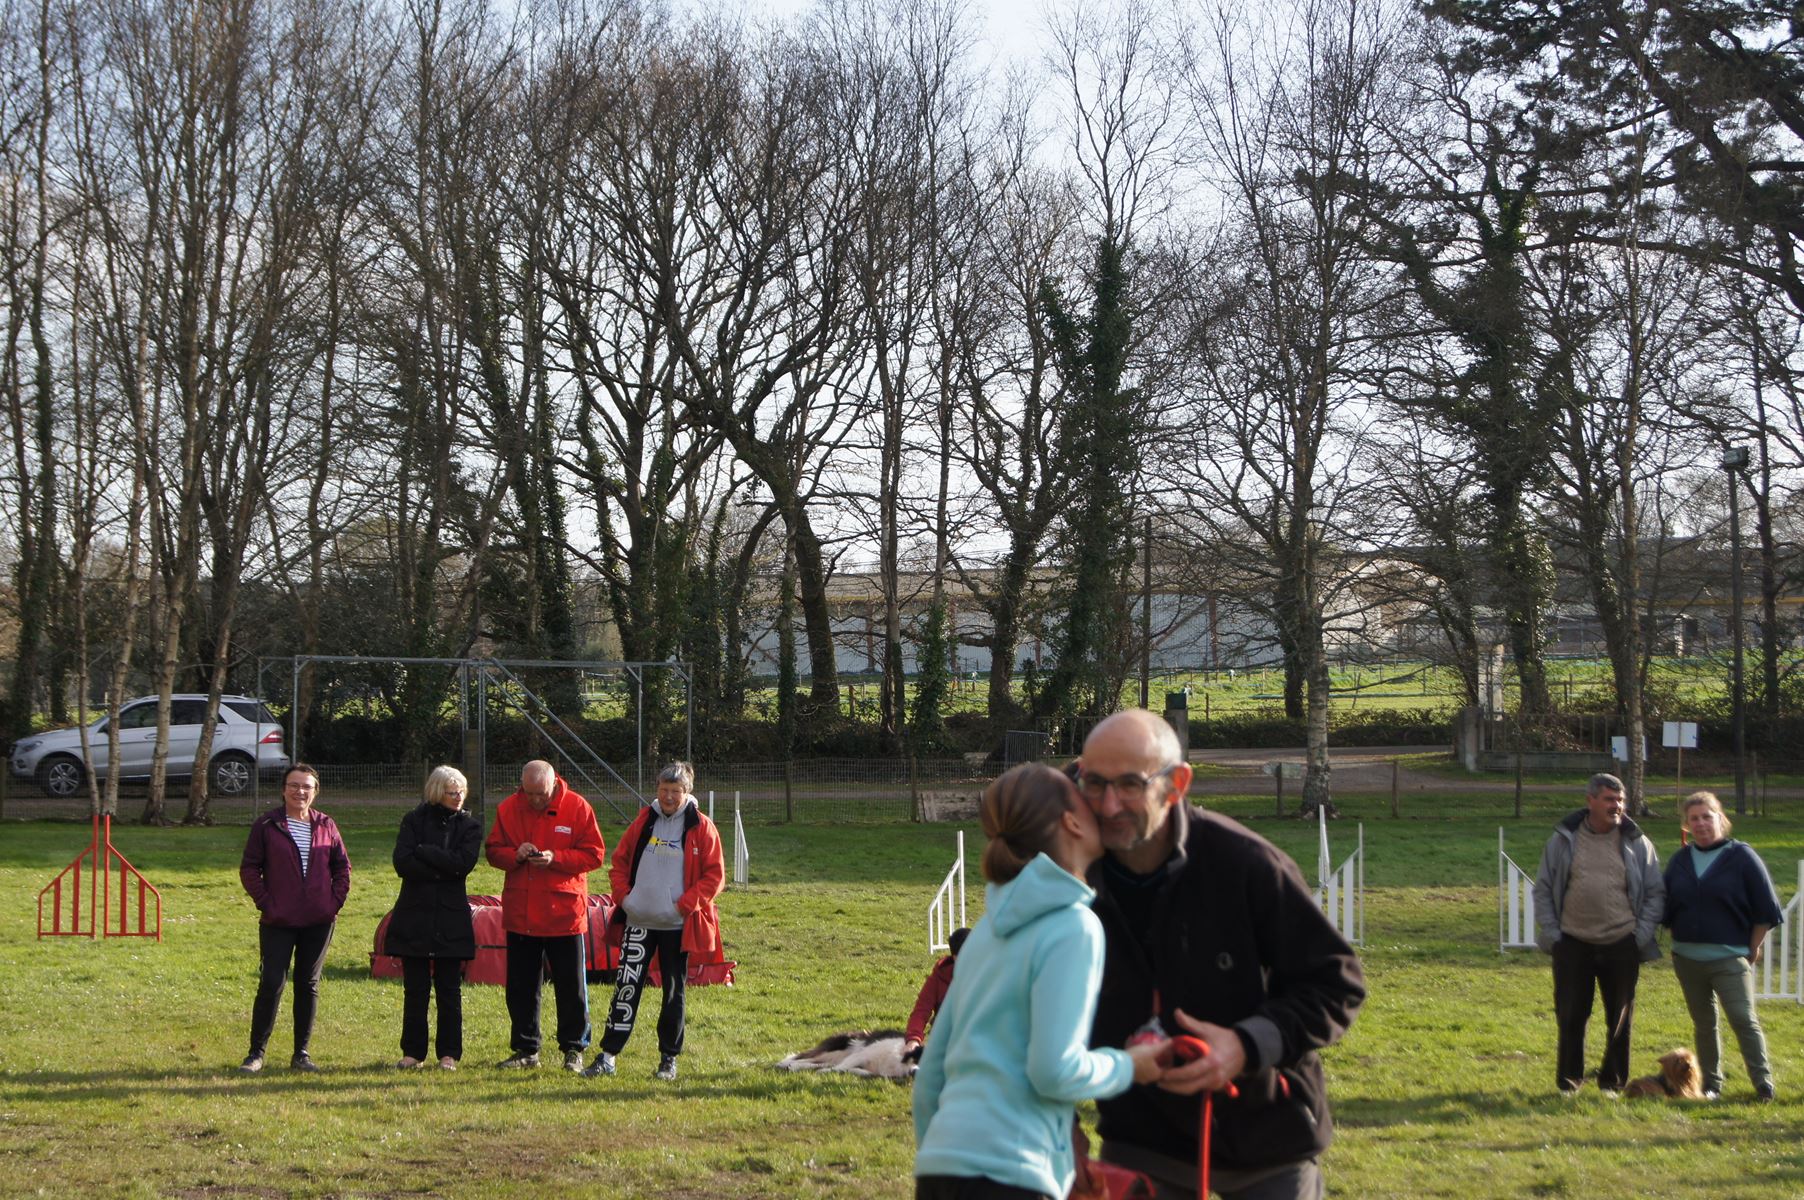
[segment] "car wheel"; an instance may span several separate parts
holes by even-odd
[[[85,780],[84,769],[79,761],[66,755],[53,755],[40,764],[37,777],[39,785],[47,795],[61,799],[73,797],[81,790]]]
[[[248,794],[252,788],[254,776],[251,760],[238,754],[227,754],[214,759],[210,771],[210,790],[213,795],[234,797]]]

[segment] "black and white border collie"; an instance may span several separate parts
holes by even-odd
[[[903,1080],[911,1078],[917,1070],[915,1061],[903,1061],[904,1031],[893,1029],[851,1031],[831,1035],[809,1050],[790,1055],[776,1064],[779,1069],[794,1071],[840,1071],[860,1076]]]

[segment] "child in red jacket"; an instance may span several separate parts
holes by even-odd
[[[967,927],[952,931],[948,938],[949,954],[938,961],[926,978],[921,988],[906,1028],[903,1061],[918,1061],[927,1030],[944,1000],[952,981],[956,957],[970,931]]]

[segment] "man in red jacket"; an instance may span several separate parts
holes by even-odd
[[[506,1001],[510,1017],[512,1055],[497,1065],[512,1070],[539,1066],[541,992],[548,966],[557,1007],[557,1038],[566,1071],[580,1071],[590,1037],[584,937],[588,922],[586,876],[604,862],[606,848],[591,805],[558,777],[550,763],[535,759],[524,767],[520,789],[500,804],[485,846],[488,862],[506,874],[502,898],[503,925],[507,935]]]

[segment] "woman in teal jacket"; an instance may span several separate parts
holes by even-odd
[[[1094,894],[1082,877],[1103,851],[1096,821],[1068,778],[1043,764],[1024,764],[1005,773],[986,789],[981,804],[982,825],[989,840],[981,861],[987,887],[985,912],[961,950],[957,972],[924,1051],[914,1085],[913,1104],[918,1151],[915,1166],[917,1200],[977,1200],[1065,1196],[1073,1179],[1072,1118],[1077,1101],[1117,1095],[1136,1082],[1153,1082],[1162,1072],[1156,1060],[1169,1043],[1158,1041],[1123,1050],[1086,1048],[1104,961],[1103,931],[1089,907]]]

